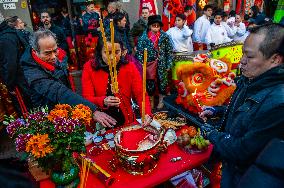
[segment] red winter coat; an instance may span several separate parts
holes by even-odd
[[[117,76],[118,78],[119,94],[115,97],[119,97],[121,101],[120,107],[125,118],[125,125],[135,122],[135,116],[132,110],[131,105],[131,97],[135,98],[139,106],[142,107],[142,80],[140,74],[135,66],[134,62],[130,62],[121,66]],[[104,107],[104,99],[108,96],[106,96],[108,81],[108,73],[101,69],[95,70],[92,66],[92,61],[88,61],[84,66],[82,73],[82,93],[83,97],[92,102],[99,107],[103,109]],[[145,113],[151,115],[151,108],[148,95],[146,95]],[[141,113],[141,107],[140,110]]]

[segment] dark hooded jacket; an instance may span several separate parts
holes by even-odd
[[[23,45],[17,33],[17,30],[12,28],[8,26],[6,22],[5,21],[0,24],[0,68],[1,78],[3,82],[7,85],[9,89],[14,89],[15,86],[17,82],[17,76],[14,75],[21,75],[21,69],[19,63],[23,48]]]
[[[28,46],[27,41],[21,34],[19,30],[9,27],[6,22],[2,22],[0,25],[0,74],[0,78],[7,87],[9,91],[14,93],[16,87],[21,88],[20,92],[25,103],[29,104],[30,102],[29,95],[24,95],[30,93],[27,89],[27,84],[24,80],[23,71],[20,63],[20,59],[24,51]],[[18,113],[21,114],[21,112],[17,98],[13,95],[11,95],[14,105]],[[28,108],[31,106],[27,106]]]
[[[239,80],[237,89],[233,95],[230,103],[225,114],[222,126],[224,129],[223,133],[216,130],[209,133],[208,138],[214,145],[214,149],[220,156],[223,161],[222,166],[223,164],[221,187],[236,187],[247,169],[251,166],[260,152],[269,141],[274,138],[284,138],[284,131],[283,127],[284,123],[284,118],[283,114],[284,110],[284,66],[282,65],[271,69],[253,80],[249,80],[243,77]]]

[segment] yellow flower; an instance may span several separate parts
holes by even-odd
[[[48,138],[48,134],[43,134],[45,135],[36,134],[38,135],[33,135],[28,141],[26,145],[26,152],[31,152],[31,153],[36,159],[39,158],[44,157],[48,154],[52,152],[53,150],[52,146],[50,144],[50,139]]]

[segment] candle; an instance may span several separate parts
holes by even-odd
[[[197,90],[196,88],[193,94],[192,92],[192,96],[193,102],[196,107],[198,112],[202,112],[202,108],[199,102],[197,96],[197,92],[196,94]]]
[[[142,123],[144,123],[145,119],[145,108],[146,92],[146,76],[147,60],[147,50],[145,47],[144,52],[143,68],[143,71],[142,84],[142,92],[143,96],[142,101]]]

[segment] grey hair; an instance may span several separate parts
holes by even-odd
[[[29,41],[31,46],[35,51],[39,52],[40,50],[39,43],[38,45],[39,40],[44,38],[51,37],[55,39],[56,42],[57,40],[56,35],[54,33],[47,29],[39,29],[38,31],[34,32],[31,36]]]
[[[116,8],[120,11],[122,8],[122,2],[118,1],[116,3]]]
[[[116,10],[117,8],[117,2],[110,2],[109,5],[115,8]]]
[[[5,19],[1,12],[0,13],[0,25]]]

